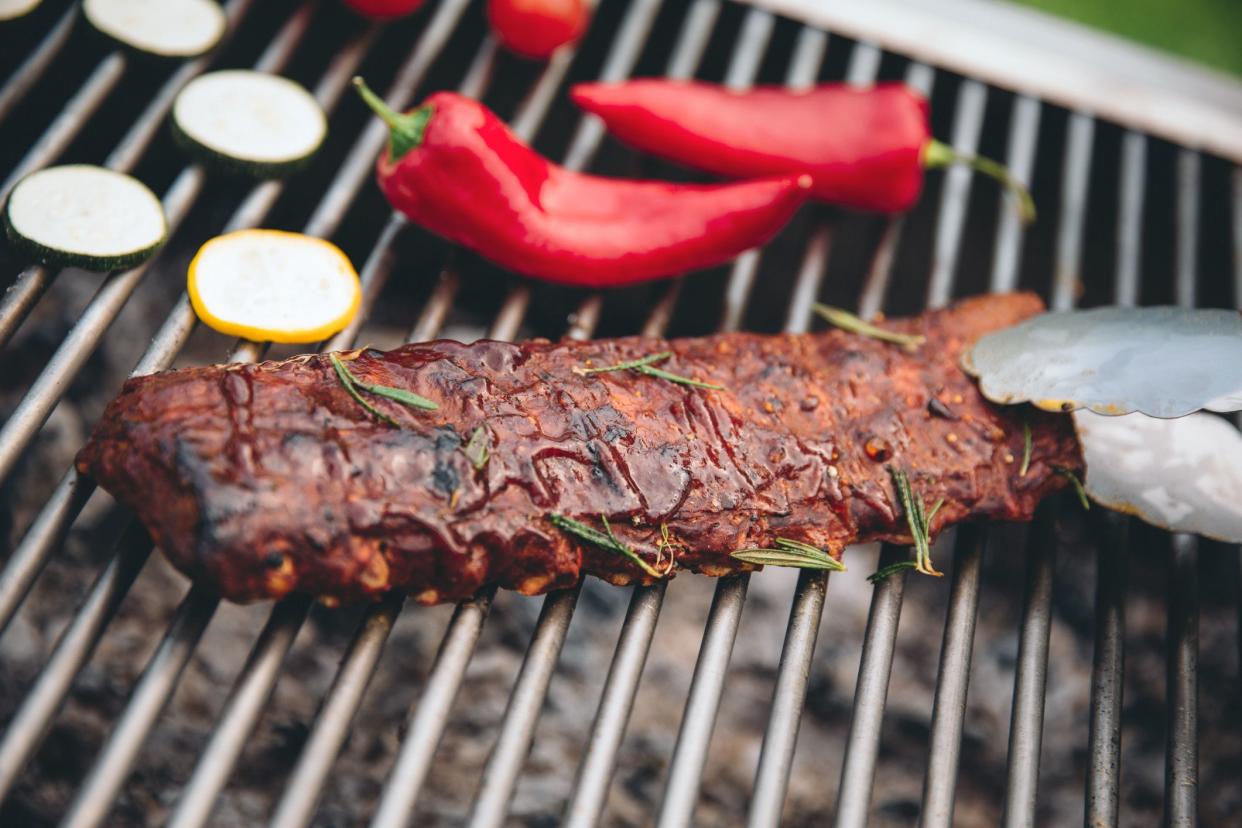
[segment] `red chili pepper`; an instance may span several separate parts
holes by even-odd
[[[727,184],[689,184],[602,178],[568,170],[545,159],[516,137],[495,114],[478,102],[450,92],[433,93],[421,106],[405,114],[395,113],[360,80],[354,80],[364,99],[391,128],[391,144],[377,161],[377,179],[389,202],[416,223],[513,271],[554,282],[595,288],[624,285],[717,265],[769,240],[807,198],[808,176],[784,176]]]
[[[818,199],[861,209],[896,213],[911,208],[921,192],[925,170],[962,162],[1001,181],[1019,200],[1024,218],[1034,218],[1034,206],[1027,191],[998,163],[987,158],[958,155],[951,147],[931,138],[927,99],[903,83],[883,83],[866,89],[831,83],[804,90],[765,86],[739,92],[711,84],[657,79],[643,79],[617,83],[586,83],[573,86],[570,96],[580,107],[601,117],[611,132],[634,147],[693,167],[728,176],[745,177],[806,172],[814,179],[812,194]]]
[[[586,0],[488,0],[487,15],[492,27],[502,44],[517,54],[536,59],[548,59],[557,49],[580,38],[587,26],[590,15],[590,8]]]
[[[414,12],[423,5],[424,0],[345,0],[346,5],[362,15],[380,19],[388,19],[400,17]]]

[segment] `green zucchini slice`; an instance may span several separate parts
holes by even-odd
[[[223,10],[215,0],[84,0],[82,10],[86,21],[101,34],[123,46],[143,54],[164,58],[192,58],[207,53],[219,43],[225,34],[227,23]]]
[[[0,22],[12,20],[22,17],[33,11],[41,4],[41,0],[0,0]]]
[[[161,202],[148,187],[133,177],[93,165],[65,165],[42,169],[22,178],[13,189],[4,210],[4,225],[14,247],[43,264],[64,267],[72,266],[94,271],[108,271],[136,266],[149,258],[163,245],[168,233],[167,221]]]
[[[281,76],[250,70],[225,70],[204,74],[189,82],[177,96],[172,111],[173,133],[178,143],[200,162],[217,168],[261,178],[278,178],[292,174],[308,164],[323,142],[327,132],[327,117],[314,97],[300,85]]]

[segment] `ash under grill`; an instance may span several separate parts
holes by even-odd
[[[1238,550],[1078,509],[1071,497],[1047,503],[1031,527],[965,527],[935,550],[948,582],[898,575],[872,589],[864,574],[906,556],[904,548],[851,549],[848,573],[694,577],[624,591],[592,582],[538,599],[487,593],[455,608],[406,608],[398,597],[368,608],[329,612],[298,598],[259,608],[224,606],[168,569],[140,530],[68,462],[123,375],[206,361],[263,359],[269,349],[200,330],[181,292],[185,263],[201,241],[225,229],[270,225],[333,238],[362,266],[366,313],[324,347],[393,346],[407,339],[705,333],[716,329],[808,330],[812,301],[907,314],[982,290],[1037,289],[1055,308],[1106,303],[1234,306],[1242,297],[1242,174],[1229,162],[727,1],[604,0],[585,42],[543,67],[505,55],[487,36],[479,2],[439,0],[406,23],[368,28],[330,3],[227,1],[235,36],[217,54],[170,70],[110,52],[73,27],[77,7],[49,0],[34,19],[1,33],[0,193],[26,171],[67,159],[131,169],[161,193],[177,234],[152,264],[104,278],[1,262],[13,284],[0,301],[0,343],[6,347],[0,461],[9,545],[0,578],[0,824],[375,824],[611,824],[825,824],[1057,824],[1226,823],[1239,807]],[[566,101],[565,86],[579,79],[664,74],[746,84],[904,79],[931,95],[935,132],[963,151],[1000,157],[1031,187],[1043,214],[1026,230],[1001,196],[962,167],[933,177],[918,208],[897,220],[810,207],[769,247],[707,274],[599,295],[518,281],[395,218],[370,181],[386,132],[348,92],[348,78],[360,71],[395,104],[447,87],[484,99],[544,152],[576,169],[679,179],[688,174],[619,147]],[[330,143],[309,171],[283,184],[216,179],[184,163],[163,128],[173,94],[194,74],[221,66],[255,66],[302,80],[332,114]]]

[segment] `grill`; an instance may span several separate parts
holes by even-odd
[[[70,467],[66,449],[47,462],[66,405],[116,392],[120,359],[137,375],[220,356],[220,338],[197,329],[187,298],[176,296],[188,254],[222,227],[283,226],[338,240],[362,267],[365,313],[324,347],[400,339],[703,333],[714,329],[809,330],[814,300],[875,312],[912,312],[983,290],[1038,289],[1054,308],[1105,303],[1234,306],[1242,294],[1242,154],[1209,126],[1222,105],[1198,109],[1186,88],[1168,94],[1183,106],[1165,119],[1143,101],[1033,77],[1027,87],[1013,80],[1020,54],[952,60],[951,45],[914,38],[919,4],[875,3],[874,15],[768,1],[770,9],[717,1],[604,0],[581,48],[538,67],[498,52],[476,2],[441,0],[405,23],[369,28],[329,4],[227,0],[232,39],[217,54],[167,70],[106,50],[75,27],[76,7],[50,1],[0,49],[3,195],[23,173],[60,160],[100,161],[160,185],[175,238],[151,264],[100,278],[4,263],[15,276],[0,305],[0,344],[28,356],[3,384],[12,408],[0,431],[0,475],[11,514],[26,514],[0,573],[0,628],[6,725],[0,745],[0,822],[78,826],[165,821],[180,827],[226,822],[406,825],[417,811],[420,824],[754,824],[904,824],[957,824],[1116,823],[1162,816],[1168,825],[1225,822],[1237,807],[1239,562],[1235,548],[1157,532],[1116,515],[1080,514],[1070,498],[1044,504],[1031,527],[971,526],[945,536],[936,551],[951,583],[895,576],[872,589],[861,576],[909,554],[897,547],[851,549],[845,575],[779,572],[636,586],[618,623],[620,590],[591,583],[534,600],[486,592],[450,610],[405,608],[399,595],[363,610],[328,612],[299,597],[261,608],[217,607],[217,599],[161,570],[144,533]],[[896,220],[809,207],[773,244],[715,272],[604,295],[522,283],[405,225],[368,182],[386,131],[347,94],[349,77],[362,70],[399,105],[446,86],[489,102],[527,139],[571,168],[673,177],[687,174],[623,149],[564,101],[568,82],[651,73],[729,83],[904,80],[931,95],[936,129],[960,151],[998,155],[1032,188],[1044,214],[1028,231],[998,195],[961,167],[935,178],[915,211]],[[333,119],[331,144],[309,172],[284,184],[217,181],[180,159],[161,127],[177,90],[200,71],[233,64],[289,74],[307,83]],[[540,715],[558,705],[558,678],[590,696],[563,779],[533,812],[510,813],[526,772],[545,763]],[[160,736],[189,666],[261,625],[243,665],[216,680],[200,729],[180,739]],[[508,700],[485,729],[446,741],[476,673],[504,648],[525,650],[515,676],[492,682]],[[58,751],[56,735],[83,722],[82,701],[103,682],[121,682],[88,757]],[[164,630],[118,631],[139,580],[185,592],[163,617]],[[362,724],[377,721],[388,736],[366,779],[340,779],[338,759]],[[250,756],[283,703],[308,710],[286,757]],[[387,642],[403,625],[440,640],[432,662],[417,665]],[[975,720],[993,710],[1008,730],[1007,759],[989,764]],[[259,767],[271,801],[238,804],[237,769]],[[19,669],[17,635],[34,627],[57,637]],[[840,738],[797,746],[806,717],[840,723]],[[396,707],[367,688],[387,668],[410,689]],[[785,614],[784,630],[738,632],[754,613]],[[626,736],[636,729],[660,748],[644,779],[629,757],[653,749]],[[194,757],[188,774],[158,773],[162,750]],[[469,791],[453,808],[426,808],[438,785]],[[238,341],[229,360],[263,359],[268,346]],[[764,653],[738,665],[734,650],[753,633]],[[985,684],[978,658],[1002,651],[998,676]],[[1046,745],[1045,711],[1073,744]],[[1045,796],[1050,783],[1079,791],[1068,807]],[[323,658],[318,680],[294,679],[295,666]],[[1066,710],[1062,686],[1089,688],[1077,710]],[[688,686],[645,671],[654,642],[657,668],[689,679]],[[743,671],[764,690],[733,702]],[[1166,681],[1151,675],[1150,652],[1164,652]],[[743,791],[724,790],[712,777],[754,780]],[[912,693],[910,674],[923,675],[935,694]],[[993,614],[1003,619],[984,645],[975,642]],[[1126,628],[1126,602],[1139,605],[1139,627]],[[606,661],[612,661],[601,681],[580,665]],[[1163,753],[1163,791],[1147,766]],[[1147,653],[1126,672],[1127,643]],[[637,796],[619,796],[618,767]],[[834,687],[857,664],[856,687]],[[650,682],[685,695],[654,697]]]

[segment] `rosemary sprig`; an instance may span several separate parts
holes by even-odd
[[[662,563],[665,550],[669,552],[670,557],[669,570],[675,565],[677,549],[681,548],[685,548],[685,544],[678,540],[672,537],[671,533],[666,523],[662,523],[660,527],[661,535],[661,540],[656,543],[657,556],[655,566],[658,567]]]
[[[330,353],[329,358],[338,379],[350,395],[365,409],[378,418],[400,429],[400,423],[377,408],[362,397],[358,389],[391,399],[411,407],[427,410],[436,410],[439,406],[434,402],[411,392],[401,389],[358,381],[351,373],[335,353]]]
[[[800,541],[777,537],[775,543],[777,548],[755,548],[738,550],[731,553],[731,557],[750,563],[757,564],[843,572],[846,568],[843,564],[821,549]]]
[[[939,577],[944,574],[935,569],[930,556],[930,523],[944,503],[944,498],[939,499],[928,512],[921,498],[915,498],[906,473],[890,465],[888,469],[898,493],[909,526],[915,552],[915,559],[886,567],[869,576],[871,583],[878,583],[897,571],[907,568],[913,568],[919,573]]]
[[[614,534],[605,515],[599,515],[606,531],[602,532],[578,521],[558,514],[549,514],[548,519],[555,527],[601,548],[621,555],[631,561],[651,577],[661,578],[666,576],[672,571],[674,563],[671,559],[669,565],[662,572],[646,562],[636,551],[622,543]]]
[[[1057,473],[1067,478],[1071,483],[1077,495],[1084,510],[1090,510],[1090,504],[1084,486],[1075,473],[1066,467],[1055,465],[1051,468]]]
[[[922,345],[927,339],[921,335],[897,333],[874,325],[843,309],[818,303],[814,303],[813,308],[816,314],[834,326],[853,333],[912,348]]]
[[[1024,437],[1024,447],[1022,460],[1019,471],[1019,476],[1024,477],[1027,475],[1031,461],[1033,448],[1032,433],[1029,421],[1024,421],[1023,425]]]
[[[481,470],[486,467],[490,456],[489,448],[490,434],[484,426],[479,426],[474,429],[469,440],[463,448],[463,452],[470,461],[475,470]]]
[[[639,373],[676,383],[709,390],[724,390],[724,386],[705,382],[686,377],[653,367],[655,363],[662,362],[672,357],[673,353],[669,351],[664,351],[637,359],[623,362],[610,366],[595,368],[573,368],[574,373],[584,376],[614,371],[633,370]]]

